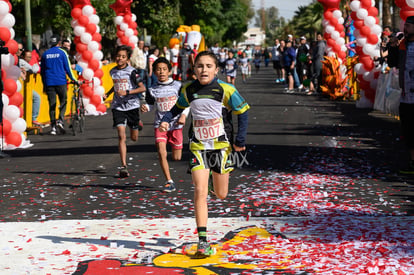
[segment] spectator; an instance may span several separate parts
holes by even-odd
[[[147,80],[147,71],[146,73],[147,64],[146,57],[144,53],[144,42],[145,41],[141,40],[138,43],[138,47],[135,47],[133,50],[130,61],[131,65],[131,66],[135,68],[139,74],[145,85],[147,88],[146,78]]]
[[[288,86],[287,93],[293,93],[294,91],[294,74],[296,59],[296,52],[293,46],[292,45],[292,41],[290,40],[286,40],[286,49],[284,52],[283,59],[284,67],[286,74],[286,75],[288,82]]]
[[[39,64],[30,65],[30,63],[29,63],[32,58],[32,52],[28,50],[24,50],[21,56],[19,56],[19,67],[22,69],[24,81],[27,77],[27,73],[32,74],[34,74],[39,73],[40,69]],[[37,119],[39,114],[41,101],[40,95],[34,90],[32,90],[32,124],[38,126],[42,125],[37,121]],[[23,45],[19,43],[18,48],[19,46],[19,50],[23,48]]]
[[[66,109],[67,99],[67,83],[66,76],[67,74],[72,81],[77,81],[77,77],[73,74],[68,56],[65,51],[60,48],[61,42],[59,35],[53,35],[50,40],[51,48],[44,52],[41,59],[41,71],[43,86],[48,98],[51,128],[50,135],[57,135],[57,130],[58,128],[61,134],[65,133],[64,124],[64,117]],[[58,120],[56,117],[56,96],[58,96],[60,103]]]
[[[153,48],[155,49],[152,49],[148,58],[148,83],[147,88],[149,88],[156,84],[158,80],[157,79],[156,75],[153,72],[153,64],[157,59],[159,55],[159,49],[157,48]]]
[[[190,57],[192,52],[191,48],[188,44],[187,42],[184,42],[183,46],[180,51],[179,54],[181,69],[181,79],[183,82],[187,81],[187,77],[189,72],[190,66]]]
[[[308,65],[308,57],[310,49],[309,45],[307,43],[306,37],[302,36],[300,39],[300,44],[297,50],[297,55],[296,66],[300,84],[299,89],[303,89],[303,80],[306,79],[309,70]]]
[[[317,92],[318,90],[319,92],[322,79],[322,62],[324,58],[326,46],[326,42],[323,38],[323,34],[319,33],[317,35],[317,42],[314,49],[312,49],[312,57],[313,71],[314,73],[312,79],[313,85],[315,88]]]
[[[400,173],[407,174],[414,174],[414,61],[414,16],[408,16],[404,24],[404,40],[400,43],[399,83],[402,90],[401,94],[399,110],[402,134],[406,143],[409,155],[409,159],[408,166],[400,170]]]

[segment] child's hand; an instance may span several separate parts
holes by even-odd
[[[179,118],[177,122],[178,125],[185,125],[186,119],[186,115],[182,114]]]
[[[169,123],[167,122],[162,122],[159,127],[160,132],[164,132],[168,131],[169,127]]]
[[[141,112],[145,112],[144,113],[149,111],[148,105],[147,104],[143,104],[141,107]]]

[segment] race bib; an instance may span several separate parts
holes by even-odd
[[[129,86],[129,85],[128,81],[127,81],[123,79],[122,79],[118,81],[114,81],[114,87],[115,91],[124,91],[128,90]]]
[[[157,109],[161,112],[166,112],[171,110],[171,109],[175,104],[177,100],[177,97],[175,96],[171,96],[169,97],[157,98]]]
[[[217,138],[224,133],[224,129],[223,124],[220,118],[219,118],[214,119],[198,120],[193,120],[193,127],[196,139],[201,140],[201,141],[206,140]]]

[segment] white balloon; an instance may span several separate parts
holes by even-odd
[[[79,26],[74,27],[74,34],[77,36],[82,36],[83,33],[84,35],[85,31],[85,27],[81,26],[77,25]]]
[[[90,16],[89,19],[90,23],[92,23],[96,25],[98,25],[100,21],[100,19],[98,15],[94,14]]]
[[[96,25],[96,33],[100,33],[100,26],[98,25]]]
[[[12,124],[20,117],[20,111],[18,107],[14,105],[9,105],[5,108],[4,109],[3,114],[5,119],[9,120]]]
[[[371,32],[376,35],[380,35],[382,33],[382,29],[381,26],[380,26],[376,24],[371,27]]]
[[[94,14],[94,8],[90,5],[85,5],[82,9],[82,14],[89,17],[89,16]]]
[[[99,50],[99,43],[95,41],[91,41],[88,45],[88,50],[92,52],[94,52],[98,50]]]
[[[344,18],[342,17],[338,19],[338,24],[343,25],[344,23]]]
[[[5,15],[0,22],[0,27],[4,27],[11,28],[15,25],[15,17],[11,14],[9,13]]]
[[[343,37],[339,37],[336,41],[337,44],[341,46],[345,45],[345,39]]]
[[[82,42],[82,43],[87,44],[89,44],[92,40],[92,35],[89,33],[86,32],[84,33],[80,36],[80,38]]]
[[[406,3],[409,7],[414,8],[414,0],[406,0]]]
[[[354,67],[355,72],[358,74],[363,74],[365,71],[365,69],[362,63],[357,63]]]
[[[357,41],[357,45],[362,47],[367,44],[367,39],[365,38],[357,38],[356,41]]]
[[[336,40],[340,38],[340,33],[339,32],[335,30],[335,32],[334,30],[331,34],[332,39]]]
[[[5,15],[9,13],[9,5],[4,1],[0,1],[0,15]]]
[[[338,19],[342,17],[342,12],[339,10],[334,10],[336,11],[332,11],[334,12],[332,13],[334,17]]]
[[[94,90],[94,94],[96,94],[100,96],[103,96],[105,93],[105,88],[104,90],[103,86],[97,86]]]
[[[363,52],[367,55],[368,55],[372,56],[374,52],[375,49],[373,45],[367,43],[367,45],[366,43],[363,47]]]
[[[348,48],[344,45],[341,46],[341,51],[346,52],[347,52]]]
[[[9,98],[6,94],[2,93],[2,100],[4,107],[5,107],[9,105]]]
[[[90,81],[93,77],[94,73],[92,69],[86,68],[88,69],[84,69],[82,73],[82,77],[83,76],[85,80]]]
[[[357,13],[356,12],[358,18],[363,20],[364,19],[368,16],[368,11],[366,9],[362,8],[358,10]]]
[[[85,97],[82,98],[82,99],[84,106],[86,106],[90,103],[90,99]]]
[[[134,35],[134,31],[130,28],[129,28],[125,30],[125,36],[130,37]]]
[[[74,19],[73,20],[72,18],[71,23],[72,28],[74,28],[79,25],[78,22],[78,20]]]
[[[14,65],[15,60],[13,55],[11,54],[7,54],[5,55],[1,55],[2,68],[6,68]]]
[[[363,78],[365,81],[369,81],[373,80],[374,76],[372,72],[364,72],[363,74]]]
[[[19,117],[12,123],[12,131],[18,132],[19,133],[23,133],[26,129],[27,125],[25,120],[24,119]]]
[[[116,16],[114,19],[115,24],[117,25],[121,25],[123,22],[123,16]]]
[[[361,4],[360,1],[352,1],[350,4],[350,6],[351,10],[355,12],[360,9]]]
[[[101,61],[99,60],[102,60],[103,56],[103,55],[102,51],[98,51],[100,50],[96,51],[93,53],[93,59]]]
[[[101,82],[99,78],[95,77],[93,77],[92,82],[93,80],[93,85],[96,86],[102,85],[101,84]]]
[[[335,28],[333,26],[329,25],[325,28],[325,31],[330,34],[334,31],[335,31]]]
[[[134,36],[129,37],[129,41],[133,44],[136,45],[138,42],[138,37],[134,35]]]
[[[135,14],[133,12],[131,15],[131,20],[135,22],[137,18]]]
[[[16,81],[17,87],[17,88],[16,92],[20,92],[22,89],[22,85],[21,81]]]
[[[11,28],[9,29],[10,33],[10,39],[13,40],[14,40],[15,36],[15,32],[13,28]]]
[[[376,19],[372,16],[367,16],[364,20],[364,24],[371,28],[376,24]]]
[[[5,67],[6,77],[14,80],[18,80],[21,74],[21,69],[17,66],[13,65],[6,68]]]
[[[85,106],[86,113],[92,115],[98,114],[97,113],[95,105],[91,104],[89,104]]]
[[[78,60],[78,63],[77,63],[81,68],[86,69],[88,67],[88,63],[82,60]]]
[[[120,25],[120,29],[123,31],[125,31],[129,28],[128,24],[124,23],[121,23]]]

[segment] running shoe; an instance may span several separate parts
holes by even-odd
[[[57,134],[56,127],[52,127],[50,133],[50,135],[56,135]]]
[[[195,259],[201,259],[206,258],[210,256],[215,254],[214,251],[214,250],[211,246],[207,241],[201,241],[201,239],[198,243],[197,248],[197,250],[193,257]]]
[[[124,178],[129,177],[130,174],[129,173],[126,166],[122,166],[119,172],[119,176],[120,178]]]
[[[60,121],[58,121],[57,124],[57,128],[61,134],[65,134],[66,132],[64,128],[64,126],[62,122]]]
[[[176,191],[175,183],[171,180],[169,181],[167,181],[163,189],[164,192],[168,192],[168,193]]]

